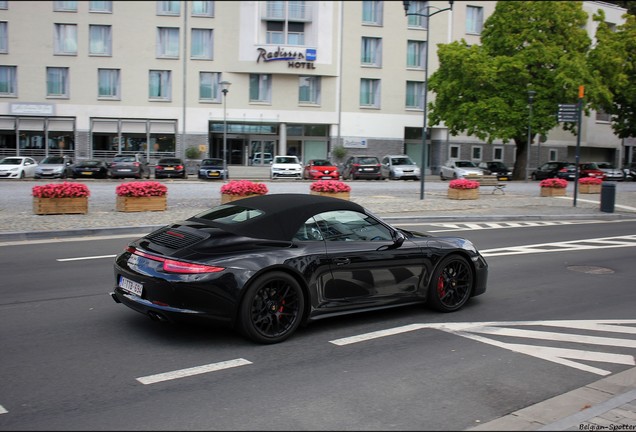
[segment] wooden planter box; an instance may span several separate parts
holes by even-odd
[[[43,198],[33,197],[33,210],[34,214],[42,215],[61,214],[86,214],[88,211],[88,197],[68,198]]]
[[[473,200],[479,198],[479,188],[471,189],[460,189],[448,188],[448,199],[465,200]]]
[[[116,196],[116,210],[122,212],[132,212],[155,211],[164,211],[167,207],[167,195],[162,196],[140,197]]]
[[[310,194],[313,195],[327,196],[346,200],[350,200],[350,192],[328,192],[310,191]]]
[[[223,194],[221,194],[221,204],[223,204],[242,199],[260,195],[260,194],[237,195]]]
[[[541,187],[541,196],[543,197],[564,196],[566,195],[566,188],[557,188],[545,187]]]
[[[581,193],[588,194],[600,194],[601,192],[601,185],[599,184],[579,184],[579,190]]]

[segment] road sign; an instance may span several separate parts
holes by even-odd
[[[558,122],[578,122],[578,109],[577,104],[558,104]]]

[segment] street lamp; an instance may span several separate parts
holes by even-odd
[[[526,173],[525,171],[526,183],[529,179],[529,162],[530,158],[531,138],[532,137],[531,132],[532,113],[534,97],[536,94],[536,92],[532,90],[528,90],[529,117],[528,124],[528,137],[527,141],[526,162]]]
[[[426,13],[418,12],[409,12],[410,6],[410,1],[406,0],[402,2],[405,12],[405,16],[420,16],[426,18],[427,22],[427,39],[425,48],[424,69],[425,74],[424,78],[423,95],[423,118],[422,141],[422,162],[420,180],[420,199],[424,200],[424,193],[425,177],[427,162],[427,115],[428,71],[428,58],[430,38],[430,22],[429,18],[443,11],[452,10],[454,1],[453,0],[449,0],[449,7],[442,9],[429,5],[427,0],[425,8]],[[431,8],[436,9],[435,11],[431,13]]]
[[[223,95],[223,181],[227,180],[227,133],[226,110],[226,97],[230,87],[231,83],[227,81],[222,81],[218,84],[220,84]]]

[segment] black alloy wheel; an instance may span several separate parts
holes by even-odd
[[[257,343],[270,344],[282,342],[293,334],[300,324],[304,307],[304,294],[298,282],[291,276],[282,272],[271,272],[258,277],[249,287],[239,309],[239,324],[241,332],[249,339]]]
[[[474,277],[472,268],[465,257],[458,255],[448,255],[439,265],[431,280],[428,293],[428,300],[430,305],[437,310],[444,312],[452,312],[461,308],[467,301],[470,297],[474,281]]]

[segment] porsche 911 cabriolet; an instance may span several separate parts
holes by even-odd
[[[212,320],[232,327],[254,342],[266,344],[281,342],[288,338],[303,324],[326,317],[424,302],[443,313],[457,311],[472,297],[485,293],[488,270],[486,261],[471,242],[463,238],[434,236],[393,227],[360,205],[348,200],[308,194],[268,194],[238,200],[212,208],[185,220],[162,227],[132,242],[116,257],[114,265],[115,287],[111,295],[114,300],[156,320],[169,322],[188,317]]]

